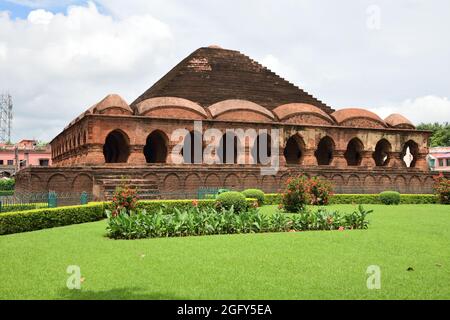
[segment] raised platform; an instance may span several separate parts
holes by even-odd
[[[200,187],[224,187],[237,190],[241,190],[245,188],[259,188],[268,193],[273,192],[279,192],[289,176],[303,173],[309,176],[317,176],[324,177],[333,182],[336,193],[376,193],[386,190],[394,190],[404,193],[420,194],[433,192],[433,176],[439,174],[435,172],[426,172],[413,168],[363,168],[343,169],[330,166],[289,166],[281,168],[276,176],[262,176],[258,166],[236,165],[207,166],[203,165],[185,165],[177,166],[164,164],[158,165],[131,166],[126,164],[120,165],[61,167],[29,167],[22,170],[16,175],[16,192],[41,192],[46,191],[69,192],[80,192],[84,191],[93,193],[95,200],[106,199],[114,189],[123,180],[139,189],[140,193],[149,195],[158,194],[162,197],[171,198],[196,198]]]

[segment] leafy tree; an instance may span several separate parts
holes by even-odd
[[[441,124],[436,122],[437,123],[422,123],[417,126],[417,129],[422,130],[427,130],[432,131],[432,134],[430,138],[430,146],[433,147],[441,147],[450,146],[450,123],[446,122]]]

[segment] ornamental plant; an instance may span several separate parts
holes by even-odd
[[[287,212],[294,213],[298,213],[303,211],[308,203],[310,203],[310,192],[309,181],[307,177],[301,175],[296,177],[290,177],[287,181],[285,189],[282,195],[282,209]]]
[[[434,189],[436,194],[439,198],[440,202],[443,204],[450,204],[450,179],[445,178],[443,174],[441,172],[438,176],[434,177],[435,180],[435,184]]]
[[[383,204],[388,205],[396,205],[400,204],[401,198],[401,196],[399,192],[391,191],[384,191],[379,194],[380,200]]]
[[[242,193],[234,191],[227,191],[229,192],[225,192],[218,195],[216,200],[217,206],[218,208],[222,209],[230,210],[232,207],[237,214],[246,210],[248,206],[246,199],[246,197]]]
[[[248,198],[257,199],[259,207],[260,205],[261,207],[264,203],[265,199],[265,195],[263,191],[259,189],[247,189],[242,192],[246,198]]]
[[[111,214],[114,218],[120,214],[118,213],[124,212],[128,214],[132,211],[136,209],[137,201],[138,201],[137,190],[133,188],[126,184],[121,184],[123,185],[118,186],[115,191],[113,195],[112,202],[112,209]]]
[[[311,205],[328,205],[330,198],[333,194],[332,184],[328,180],[317,177],[313,177],[308,180],[309,185],[309,189],[311,200]]]

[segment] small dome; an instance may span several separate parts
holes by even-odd
[[[403,116],[399,114],[392,114],[386,118],[385,121],[388,125],[395,128],[410,129],[415,129],[415,127],[408,119]]]
[[[93,107],[92,110],[93,113],[104,113],[107,109],[111,109],[113,108],[122,110],[122,113],[127,113],[132,114],[133,112],[129,105],[126,102],[123,98],[116,94],[110,94],[107,96]]]
[[[315,106],[310,104],[300,103],[292,103],[279,106],[272,111],[277,116],[280,121],[283,121],[295,123],[307,123],[312,122],[312,124],[334,124],[334,120],[325,112],[319,108]]]
[[[369,110],[358,108],[347,108],[338,110],[330,115],[336,120],[338,124],[344,126],[374,128],[383,128],[387,127],[386,123],[377,115]]]
[[[144,100],[135,106],[137,115],[162,118],[172,118],[187,119],[200,120],[208,118],[208,114],[203,107],[192,101],[186,99],[174,97],[157,97]]]
[[[207,108],[214,119],[226,120],[231,121],[273,121],[275,117],[272,112],[258,104],[246,100],[233,99],[221,101],[212,105]]]

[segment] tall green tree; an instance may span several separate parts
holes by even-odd
[[[422,130],[427,130],[432,131],[432,134],[430,140],[430,146],[433,147],[441,147],[450,146],[450,123],[446,122],[441,124],[442,123],[422,123],[417,126],[417,129]]]

